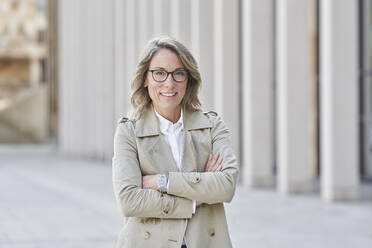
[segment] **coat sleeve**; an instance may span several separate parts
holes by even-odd
[[[129,217],[170,218],[192,218],[192,200],[181,197],[164,194],[152,189],[142,189],[142,177],[137,154],[137,150],[133,125],[134,124],[130,121],[119,124],[116,130],[114,138],[114,155],[112,159],[113,181],[114,192],[119,206],[124,216]]]
[[[219,153],[223,159],[221,172],[169,172],[169,181],[168,194],[183,197],[188,199],[195,200],[209,204],[213,204],[223,202],[230,202],[234,196],[238,173],[239,172],[237,160],[232,149],[230,139],[230,132],[225,124],[219,116],[212,115],[208,117],[213,123],[213,127],[211,131],[212,139],[212,148],[213,154]]]

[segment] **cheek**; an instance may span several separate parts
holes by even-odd
[[[156,91],[156,87],[152,86],[154,85],[148,84],[147,88],[150,96],[151,96],[155,95]]]
[[[180,91],[181,91],[183,96],[184,96],[187,88],[187,84],[184,84],[186,85],[181,88],[180,87]]]

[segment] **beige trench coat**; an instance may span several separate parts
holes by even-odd
[[[238,172],[237,160],[231,147],[229,130],[219,116],[213,112],[205,113],[184,111],[184,148],[182,162],[182,171],[178,170],[170,149],[160,132],[158,122],[152,106],[146,111],[141,119],[134,121],[123,118],[118,125],[114,140],[113,173],[114,191],[121,211],[124,216],[124,225],[119,235],[117,247],[124,248],[149,248],[171,247],[180,248],[184,237],[187,248],[224,248],[231,247],[223,202],[230,202],[234,195]],[[142,175],[165,173],[169,171],[169,185],[167,194],[163,194],[157,191],[149,189],[142,189]],[[223,156],[222,170],[218,172],[204,172],[204,168],[209,155],[218,153]],[[198,207],[194,216],[192,212],[193,199],[205,203]]]

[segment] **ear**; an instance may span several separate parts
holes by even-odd
[[[145,88],[148,87],[148,83],[147,78],[144,82],[144,84],[143,84]]]

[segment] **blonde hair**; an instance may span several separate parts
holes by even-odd
[[[144,84],[151,60],[156,52],[162,49],[168,49],[176,53],[188,73],[188,81],[186,91],[181,103],[181,107],[194,111],[201,110],[201,104],[198,97],[198,93],[201,85],[201,78],[197,63],[195,59],[187,48],[177,40],[168,36],[161,36],[153,39],[148,42],[136,67],[136,71],[133,79],[131,83],[131,108],[129,116],[132,119],[139,119],[148,106],[150,106],[152,101],[148,93],[148,89],[144,87]]]

